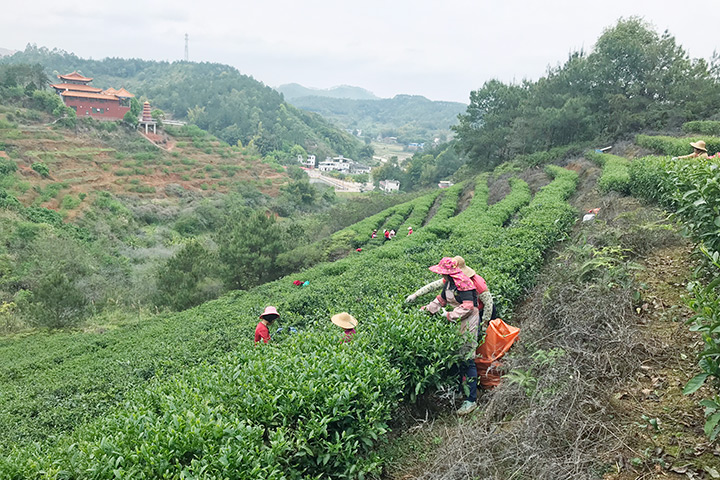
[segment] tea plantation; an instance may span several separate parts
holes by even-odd
[[[333,263],[322,263],[297,275],[242,292],[235,292],[191,310],[103,334],[70,334],[41,338],[38,342],[8,341],[0,345],[1,373],[0,423],[2,439],[1,478],[360,478],[378,471],[382,462],[372,450],[385,437],[392,414],[400,404],[448,380],[459,343],[455,325],[428,316],[403,302],[406,295],[435,276],[426,269],[444,256],[460,254],[485,277],[502,309],[509,306],[533,281],[546,250],[561,237],[577,216],[566,200],[576,187],[577,173],[557,167],[546,168],[554,179],[533,197],[525,181],[511,180],[511,191],[500,201],[488,207],[487,177],[480,177],[445,192],[432,220],[421,226],[435,199],[423,197],[384,213],[345,237],[367,243],[372,228],[380,228],[391,218],[401,224],[411,218],[416,233],[373,245]],[[275,338],[270,344],[253,346],[252,335],[259,313],[269,304],[278,306],[281,326],[295,326],[300,333]],[[346,310],[361,321],[352,343],[341,343],[340,333],[329,325],[330,315]],[[456,215],[461,192],[474,187],[474,195],[468,207]],[[293,285],[294,278],[310,281],[306,288]]]

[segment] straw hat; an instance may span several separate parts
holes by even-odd
[[[700,140],[696,142],[690,142],[690,145],[695,148],[707,152],[706,145],[705,141],[701,140]]]
[[[443,275],[457,275],[458,273],[462,273],[454,259],[449,257],[444,257],[438,264],[430,267],[429,266],[429,270],[435,273]]]
[[[358,322],[353,316],[346,312],[341,312],[331,317],[331,321],[336,325],[344,329],[351,329],[357,326]]]
[[[452,259],[460,270],[469,278],[475,275],[477,273],[473,269],[467,266],[463,257],[459,256],[452,257]]]
[[[279,314],[274,306],[267,306],[264,311],[259,317],[261,319],[271,322],[278,318]],[[267,318],[269,316],[273,316],[269,318]]]

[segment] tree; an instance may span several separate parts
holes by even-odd
[[[134,128],[138,126],[139,122],[138,117],[131,112],[133,111],[127,111],[123,117],[123,121]]]
[[[157,280],[158,288],[157,301],[158,305],[165,305],[177,310],[186,309],[217,297],[222,291],[222,282],[219,277],[219,265],[216,256],[203,246],[201,242],[195,239],[191,239],[171,258],[158,271]]]
[[[280,274],[275,265],[277,256],[287,249],[288,240],[283,229],[279,227],[273,215],[263,211],[259,211],[249,216],[244,209],[235,211],[217,237],[217,242],[219,246],[219,256],[224,272],[224,277],[227,287],[233,289],[245,289],[276,279]]]

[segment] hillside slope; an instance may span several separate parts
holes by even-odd
[[[187,119],[233,146],[240,142],[245,145],[252,141],[263,153],[279,150],[288,151],[296,144],[317,155],[338,153],[354,159],[361,145],[357,140],[333,127],[320,117],[303,112],[285,103],[278,92],[230,66],[210,63],[175,62],[171,63],[136,59],[107,58],[103,60],[87,60],[70,53],[30,45],[23,51],[1,59],[1,63],[42,64],[51,82],[56,81],[56,74],[80,71],[83,75],[93,78],[93,85],[102,88],[123,86],[136,95],[149,99],[152,105],[169,113],[177,119]]]
[[[287,174],[281,166],[264,162],[257,153],[248,152],[238,147],[231,147],[196,127],[164,128],[151,139],[139,132],[114,123],[101,123],[86,119],[73,129],[56,128],[46,122],[49,118],[38,118],[38,111],[0,106],[0,150],[4,150],[18,165],[20,175],[3,179],[3,188],[18,198],[25,205],[42,206],[75,214],[95,199],[95,194],[102,192],[144,198],[148,201],[167,199],[176,202],[183,196],[226,193],[238,185],[252,186],[264,193],[276,195],[280,185],[288,182]],[[47,166],[47,174],[40,174],[32,168],[39,164]]]
[[[457,124],[457,116],[465,111],[466,105],[458,102],[432,101],[422,96],[406,95],[397,95],[390,99],[378,99],[374,100],[331,98],[318,96],[309,96],[292,98],[288,100],[297,107],[319,114],[343,128],[361,130],[364,136],[374,138],[378,136],[396,136],[401,143],[423,142],[430,141],[437,137],[445,139],[450,135],[450,126]]]

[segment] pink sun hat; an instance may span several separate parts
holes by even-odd
[[[456,275],[462,272],[453,258],[449,257],[444,257],[438,264],[433,266],[429,267],[429,270],[435,273],[443,275]]]
[[[264,317],[268,315],[273,315],[277,316],[275,318],[279,317],[279,314],[274,306],[267,306],[264,311],[259,317],[261,319],[265,319],[265,318]],[[270,320],[272,319],[267,319],[265,320]]]

